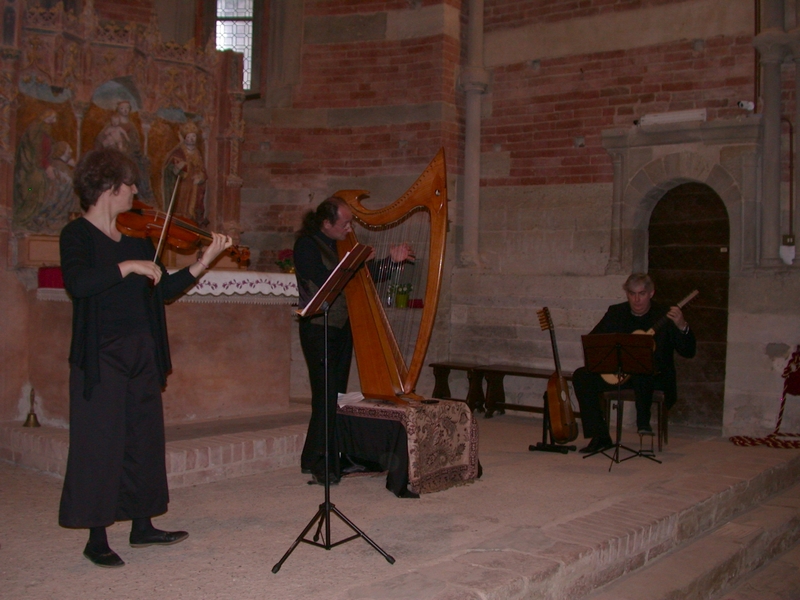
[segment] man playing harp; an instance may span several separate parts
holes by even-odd
[[[327,279],[339,261],[337,241],[344,240],[352,230],[353,213],[340,197],[332,196],[323,201],[314,211],[309,211],[305,216],[294,246],[294,257],[300,308],[304,307]],[[299,330],[301,345],[308,369],[312,395],[312,413],[301,458],[301,471],[311,474],[315,483],[324,484],[325,470],[325,334],[321,316],[300,319]],[[353,343],[345,295],[340,294],[328,310],[328,408],[329,470],[330,484],[338,483],[341,473],[335,430],[338,393],[346,393],[353,350]],[[413,251],[406,242],[390,247],[389,256],[383,260],[371,262],[369,268],[374,278],[379,280],[402,268],[403,264],[414,259]]]

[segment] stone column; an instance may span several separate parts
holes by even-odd
[[[610,245],[609,260],[606,267],[606,274],[618,274],[622,272],[622,199],[624,183],[622,180],[623,174],[623,157],[621,152],[609,152],[612,162],[614,175],[612,197],[611,238]]]
[[[759,34],[753,41],[761,56],[762,74],[763,132],[762,155],[761,216],[761,240],[759,265],[764,266],[776,266],[780,264],[779,249],[781,242],[780,213],[781,151],[781,64],[787,50],[786,44],[787,38],[785,33],[776,29],[768,29]]]
[[[800,22],[796,28],[789,32],[790,42],[790,46],[795,66],[795,98],[800,98]],[[794,162],[793,166],[794,172],[793,184],[795,197],[800,193],[800,152],[798,152],[797,142],[795,141],[794,156]],[[800,102],[795,102],[795,112],[793,121],[793,125],[795,133],[795,140],[800,133]],[[794,212],[793,217],[794,221],[791,225],[795,237],[800,226],[800,217],[796,201],[794,203],[793,210]],[[800,10],[800,0],[797,0],[798,10]],[[791,198],[788,200],[792,202],[796,199]]]
[[[461,72],[460,84],[466,95],[465,130],[464,198],[463,223],[463,246],[460,256],[462,264],[466,266],[479,266],[479,228],[481,151],[481,97],[488,87],[489,74],[483,67],[483,19],[484,5],[483,0],[469,0],[468,46],[468,66]]]

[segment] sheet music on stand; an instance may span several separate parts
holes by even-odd
[[[331,273],[328,278],[305,307],[294,312],[302,317],[307,317],[322,313],[326,309],[325,305],[329,298],[335,299],[368,257],[372,251],[371,247],[358,242],[351,250],[347,252]]]

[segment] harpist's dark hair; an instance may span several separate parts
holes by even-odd
[[[115,148],[104,148],[86,153],[79,161],[73,175],[73,187],[80,200],[80,206],[85,211],[95,204],[100,196],[107,190],[117,191],[122,184],[133,185],[139,179],[139,173],[136,163],[128,156]]]
[[[320,203],[316,210],[308,211],[304,216],[301,228],[296,234],[297,237],[312,235],[319,231],[326,220],[333,224],[337,223],[339,216],[339,207],[345,204],[344,200],[337,196],[331,196]]]

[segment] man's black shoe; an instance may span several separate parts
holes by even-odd
[[[652,427],[648,424],[648,425],[638,427],[638,434],[643,435],[648,435],[653,436],[654,434]]]
[[[171,532],[155,529],[152,531],[141,534],[135,534],[132,532],[129,538],[130,546],[136,548],[146,547],[154,545],[169,545],[176,544],[186,539],[189,534],[184,531],[177,531]]]
[[[604,436],[595,436],[588,445],[580,450],[581,453],[589,454],[603,451],[614,446],[614,445],[610,437],[606,435]]]
[[[106,568],[112,568],[121,567],[125,565],[124,561],[113,551],[109,549],[98,551],[93,549],[87,544],[83,552],[84,556],[93,563],[98,566]]]

